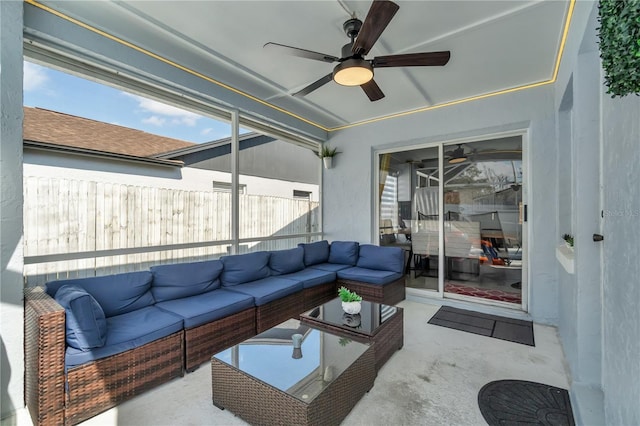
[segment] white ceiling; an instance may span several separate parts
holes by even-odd
[[[335,64],[270,53],[262,48],[266,42],[276,42],[340,57],[341,46],[349,41],[341,26],[350,16],[338,1],[132,1],[112,2],[44,1],[46,5],[123,39],[304,118],[325,128],[332,128],[548,80],[553,77],[568,8],[569,0],[517,1],[452,0],[396,1],[400,9],[367,57],[406,53],[451,50],[451,61],[443,67],[384,68],[375,70],[375,80],[387,97],[371,103],[359,87],[344,87],[331,82],[303,98],[295,98],[290,95],[330,72]],[[343,4],[363,21],[372,2],[343,0]]]

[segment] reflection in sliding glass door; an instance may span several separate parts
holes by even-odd
[[[406,287],[438,292],[439,263],[438,258],[439,228],[438,219],[439,176],[438,159],[438,147],[431,147],[379,155],[380,168],[379,173],[379,203],[380,245],[401,247],[405,250],[406,264]]]
[[[429,147],[379,154],[378,196],[379,216],[379,244],[385,246],[397,246],[405,249],[406,267],[406,284],[410,293],[470,300],[519,308],[522,304],[522,261],[524,257],[522,208],[525,190],[522,166],[522,135],[482,141]],[[442,246],[445,256],[440,259]],[[439,162],[439,151],[443,158]]]
[[[522,143],[520,136],[492,140],[445,146],[445,170],[444,201],[446,274],[444,292],[447,297],[472,297],[492,301],[520,305],[522,301],[522,263],[523,255],[521,210],[523,189],[522,170]]]

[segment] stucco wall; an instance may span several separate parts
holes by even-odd
[[[616,425],[640,425],[640,262],[638,256],[640,252],[640,97],[632,95],[623,98],[612,99],[607,95],[603,95],[603,146],[605,150],[602,161],[603,175],[604,241],[605,252],[603,270],[603,387],[605,398],[605,413],[607,424]]]
[[[22,238],[22,188],[22,14],[22,1],[1,1],[0,6],[0,38],[2,45],[0,52],[0,114],[2,118],[0,125],[0,213],[0,261],[1,265],[0,286],[0,335],[1,419],[24,405],[23,390],[24,363],[23,358],[23,334],[22,269],[23,265]]]
[[[328,240],[351,239],[364,242],[372,242],[375,217],[373,181],[374,163],[373,153],[376,148],[405,147],[423,143],[448,141],[462,137],[482,137],[493,133],[522,129],[528,132],[524,162],[529,179],[522,194],[529,206],[529,253],[530,313],[537,322],[555,323],[557,319],[557,279],[554,248],[557,241],[557,229],[550,217],[555,217],[557,196],[556,173],[548,164],[554,164],[557,150],[555,133],[554,92],[552,85],[517,92],[343,130],[331,135],[330,143],[342,152],[335,160],[334,168],[324,171],[324,194],[323,199],[324,227]]]

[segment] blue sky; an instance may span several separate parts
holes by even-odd
[[[141,130],[150,133],[197,143],[206,142],[230,136],[230,124],[219,121],[135,95],[130,94],[114,88],[31,63],[24,62],[24,105],[52,110]]]

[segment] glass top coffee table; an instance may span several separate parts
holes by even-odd
[[[377,372],[396,350],[402,349],[403,343],[403,308],[366,301],[361,301],[361,310],[359,314],[351,315],[344,312],[339,297],[302,314],[300,318],[303,324],[306,324],[341,335],[345,339],[352,339],[357,341],[370,343],[374,345]]]
[[[303,425],[322,424],[339,424],[361,398],[373,385],[376,375],[374,350],[371,345],[355,341],[345,342],[340,336],[314,328],[293,318],[239,344],[212,356],[212,394],[213,404],[220,408],[227,409],[251,424],[299,424]],[[294,340],[302,340],[298,348]]]

